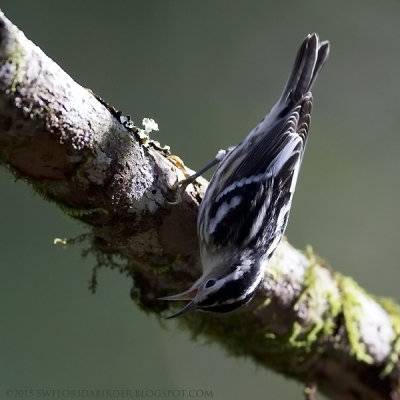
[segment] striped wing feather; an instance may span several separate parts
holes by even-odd
[[[223,161],[215,175],[227,177],[222,187],[213,185],[210,181],[210,189],[207,193],[207,201],[211,206],[199,225],[199,233],[210,250],[218,251],[220,247],[232,246],[239,248],[257,246],[258,239],[264,238],[262,242],[265,249],[274,241],[277,233],[283,233],[286,226],[291,200],[294,190],[298,172],[304,151],[310,120],[312,98],[309,93],[286,117],[274,124],[268,132],[262,132],[253,143],[249,143],[246,139],[230,153],[228,159]],[[229,170],[229,174],[225,175],[223,169]],[[233,170],[229,159],[236,166]],[[271,243],[265,243],[266,236]],[[242,158],[238,157],[238,152],[242,153]],[[243,152],[243,146],[247,147]]]

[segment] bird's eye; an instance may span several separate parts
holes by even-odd
[[[212,279],[211,279],[207,281],[205,285],[205,288],[209,288],[215,285],[216,281]]]

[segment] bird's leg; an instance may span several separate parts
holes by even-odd
[[[179,181],[179,180],[172,186],[171,190],[174,194],[174,200],[168,202],[171,204],[179,204],[182,200],[182,195],[185,191],[188,185],[192,183],[200,176],[205,172],[219,163],[220,163],[227,153],[231,151],[234,148],[232,147],[225,150],[220,150],[217,154],[214,160],[212,161],[204,167],[194,174],[183,180]]]
[[[172,186],[171,190],[174,194],[174,200],[168,202],[171,204],[179,204],[182,200],[182,195],[185,191],[188,185],[192,183],[200,176],[209,169],[211,168],[220,162],[216,157],[213,161],[208,164],[203,168],[194,174],[183,180],[179,181],[179,180]]]

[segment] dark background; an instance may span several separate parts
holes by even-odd
[[[301,248],[310,243],[335,269],[351,276],[372,293],[400,299],[398,288],[399,215],[400,119],[400,3],[396,1],[317,1],[277,2],[217,0],[139,1],[9,1],[0,4],[6,15],[79,83],[90,88],[116,107],[131,115],[138,125],[144,117],[152,117],[159,123],[160,131],[155,138],[166,144],[192,168],[202,167],[220,149],[236,143],[252,129],[278,97],[291,67],[297,48],[306,34],[315,31],[332,42],[331,56],[314,89],[315,103],[310,140],[305,156],[287,232],[290,242]],[[85,231],[85,227],[65,217],[61,211],[38,196],[23,182],[16,182],[3,169],[0,173],[0,302],[1,326],[0,398],[5,398],[7,389],[194,389],[211,390],[215,399],[301,399],[301,386],[255,366],[250,360],[229,358],[219,346],[190,341],[188,333],[178,331],[174,320],[163,323],[139,311],[129,298],[131,283],[127,278],[109,270],[100,270],[98,293],[93,296],[87,288],[94,259],[81,259],[79,246],[65,249],[52,245],[54,237],[73,237]]]

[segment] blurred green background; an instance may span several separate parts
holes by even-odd
[[[371,293],[399,298],[398,236],[400,221],[398,206],[400,195],[398,172],[400,167],[400,3],[396,1],[311,1],[283,2],[218,0],[140,1],[3,1],[0,5],[8,17],[79,83],[90,88],[140,123],[143,117],[153,117],[161,127],[157,138],[194,169],[201,167],[220,149],[236,143],[252,129],[278,97],[289,72],[297,48],[306,34],[315,31],[332,42],[331,56],[314,89],[315,103],[311,134],[299,180],[287,233],[291,243],[301,248],[310,244],[339,271],[352,276]],[[211,391],[214,399],[302,399],[300,385],[257,367],[248,360],[230,358],[217,346],[191,342],[187,333],[178,331],[173,320],[166,322],[167,329],[162,329],[156,318],[142,314],[129,299],[130,281],[116,272],[100,270],[98,293],[93,296],[87,288],[94,259],[81,259],[79,247],[64,249],[52,245],[54,237],[73,237],[85,231],[85,227],[67,218],[57,209],[34,194],[31,189],[2,170],[0,174],[0,297],[1,326],[0,398],[17,398],[14,391],[7,397],[7,390],[68,389],[196,389]]]

